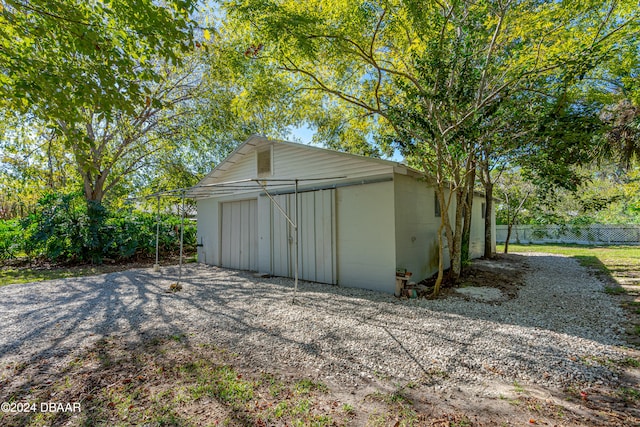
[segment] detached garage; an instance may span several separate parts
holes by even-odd
[[[407,269],[418,282],[437,271],[437,229],[440,221],[433,188],[429,188],[422,173],[396,162],[360,156],[294,143],[268,140],[254,135],[239,147],[191,190],[191,196],[197,199],[198,223],[198,262],[235,269],[250,270],[281,276],[293,277],[297,264],[299,278],[303,280],[376,290],[391,293],[395,291],[395,274],[397,269]],[[476,196],[472,213],[471,256],[482,256],[484,240],[483,197]],[[298,226],[298,247],[296,251],[296,234],[294,225]]]

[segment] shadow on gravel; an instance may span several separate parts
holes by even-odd
[[[561,333],[598,342],[604,331],[593,334],[588,325],[606,308],[597,302],[606,295],[558,285],[572,282],[563,276],[575,260],[565,259],[552,271],[544,272],[546,283],[552,282],[551,288],[521,290],[517,298],[498,305],[455,298],[431,301],[406,301],[375,292],[302,282],[296,305],[289,306],[287,300],[292,296],[292,281],[280,278],[257,279],[250,273],[203,266],[185,266],[184,291],[167,294],[168,284],[177,280],[177,268],[165,268],[162,275],[146,270],[135,270],[90,278],[77,278],[34,285],[20,285],[21,293],[0,291],[0,299],[8,314],[0,326],[0,358],[22,355],[18,364],[11,367],[11,375],[20,375],[24,370],[43,371],[53,369],[51,357],[64,355],[113,335],[142,340],[156,335],[184,337],[183,342],[188,346],[194,331],[220,345],[241,349],[251,364],[251,357],[267,357],[294,365],[298,354],[314,360],[316,366],[331,366],[332,370],[350,375],[359,372],[391,379],[404,369],[409,376],[420,376],[425,383],[441,381],[448,371],[472,381],[477,372],[505,380],[557,378],[561,381],[612,381],[616,368],[606,365],[607,360],[593,360],[586,364],[581,355],[568,345]],[[565,307],[565,298],[575,298],[572,307],[582,307],[578,313]],[[576,315],[586,317],[584,330],[576,326]],[[534,300],[544,309],[532,311],[527,303]],[[603,359],[616,356],[603,353]],[[304,359],[298,369],[305,370]],[[560,334],[549,336],[549,330]]]

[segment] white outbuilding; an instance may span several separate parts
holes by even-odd
[[[420,172],[397,162],[361,156],[295,143],[269,140],[259,136],[252,136],[234,151],[191,190],[191,196],[197,200],[197,216],[198,262],[234,269],[249,270],[277,276],[293,277],[297,266],[299,279],[350,287],[355,287],[394,293],[397,269],[413,272],[412,280],[419,281],[436,273],[438,264],[437,231],[441,219],[434,189]],[[471,257],[480,257],[484,250],[484,197],[476,194],[473,205],[470,250]]]

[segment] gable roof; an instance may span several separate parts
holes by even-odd
[[[315,150],[321,152],[330,153],[362,160],[408,170],[422,176],[424,174],[399,162],[354,154],[308,145],[286,141],[278,140],[271,140],[263,136],[257,135],[251,135],[245,142],[241,144],[228,156],[200,181],[197,185],[206,185],[214,182],[226,171],[231,168],[244,156],[254,151],[258,145],[269,143],[288,146],[310,150]]]
[[[244,177],[238,180],[220,179],[237,164],[247,160],[247,156],[254,152],[260,146],[273,145],[307,151],[311,154],[316,153],[340,157],[352,165],[354,161],[360,165],[369,163],[373,172],[380,174],[380,166],[389,167],[389,173],[393,172],[418,178],[428,177],[425,173],[399,162],[354,154],[293,142],[269,139],[259,135],[253,135],[241,144],[194,186],[187,193],[193,198],[208,197],[214,194],[220,195],[229,194],[235,191],[252,191],[261,190],[268,185],[269,179],[260,178],[256,176]],[[305,176],[288,177],[284,179],[276,179],[272,185],[281,187],[285,185],[292,186],[295,179],[302,181],[332,181],[351,178],[359,179],[363,177],[361,170],[357,176],[352,175],[350,170],[346,170],[338,176],[324,176],[320,177],[312,172]],[[473,193],[478,196],[485,196],[477,190]]]
[[[323,175],[321,162],[315,162],[320,167],[314,168],[312,163],[307,164],[308,168],[300,170],[298,166],[298,172],[291,170],[297,165],[295,160],[290,160],[292,167],[280,168],[281,173],[270,179],[281,181],[279,185],[286,185],[283,181],[289,181],[289,185],[293,185],[294,180],[306,181],[333,180],[351,178],[361,178],[367,175],[378,175],[383,171],[390,174],[394,172],[416,176],[425,176],[422,173],[403,164],[398,162],[348,153],[292,142],[277,140],[271,140],[265,137],[257,135],[253,135],[241,144],[209,173],[190,189],[190,195],[196,197],[210,195],[214,191],[207,191],[221,188],[241,190],[257,190],[261,188],[257,176],[240,176],[232,170],[239,167],[246,175],[246,168],[248,157],[260,147],[273,146],[290,153],[297,153],[298,162],[309,162],[313,157],[322,159],[331,157],[336,160],[329,162],[325,162],[325,169],[331,169],[331,176]],[[260,178],[264,185],[269,179]],[[329,163],[335,167],[326,168]]]

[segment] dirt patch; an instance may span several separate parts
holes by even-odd
[[[517,296],[518,290],[524,283],[524,277],[529,268],[525,256],[512,254],[496,254],[494,258],[489,260],[485,259],[473,260],[470,266],[464,269],[457,285],[459,287],[489,287],[499,289],[507,300],[513,299]]]
[[[483,287],[469,286],[467,287],[455,288],[455,291],[458,293],[476,300],[484,302],[495,302],[499,301],[503,299],[503,295],[500,289],[495,288],[491,287]]]
[[[518,289],[523,285],[526,272],[530,270],[525,256],[514,254],[497,254],[491,259],[476,259],[464,268],[459,279],[456,283],[444,282],[440,298],[445,298],[453,294],[464,297],[497,304],[517,297]],[[432,291],[435,281],[435,276],[420,282],[418,287],[420,296],[428,296]],[[466,288],[496,288],[501,294],[491,291],[484,292],[480,289],[464,290]]]

